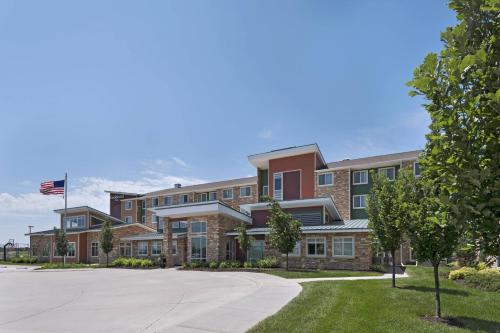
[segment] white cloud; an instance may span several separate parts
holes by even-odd
[[[263,139],[268,139],[272,138],[273,132],[272,130],[268,129],[264,129],[258,133],[258,138]]]
[[[105,212],[109,213],[109,195],[103,191],[112,190],[125,192],[144,193],[171,187],[176,183],[180,183],[185,186],[207,182],[205,180],[189,177],[175,176],[151,170],[146,170],[143,177],[137,180],[115,180],[99,177],[85,177],[69,180],[68,207],[87,205]],[[13,238],[27,242],[27,238],[23,236],[26,231],[28,224],[35,226],[35,231],[49,229],[57,225],[58,217],[52,210],[64,208],[64,199],[60,196],[46,196],[36,192],[15,195],[8,193],[0,193],[0,240],[1,244],[4,239]]]
[[[172,160],[177,164],[183,167],[187,167],[187,163],[180,158],[176,157],[173,157]]]

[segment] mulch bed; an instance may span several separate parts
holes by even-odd
[[[420,317],[422,320],[435,323],[439,323],[455,327],[464,327],[464,324],[456,318],[449,317],[441,318],[434,316],[425,315],[425,316]]]

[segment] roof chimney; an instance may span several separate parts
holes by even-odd
[[[174,183],[174,188],[181,188],[182,185],[180,183],[176,183],[175,185]]]

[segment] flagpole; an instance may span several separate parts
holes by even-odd
[[[64,196],[65,204],[63,222],[63,228],[65,235],[66,233],[66,223],[67,205],[67,187],[68,189],[67,180],[67,172],[65,173],[64,190]],[[65,266],[66,262],[66,256],[64,256],[63,259],[63,263]]]

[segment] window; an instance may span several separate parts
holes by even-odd
[[[194,233],[206,233],[207,222],[192,222],[191,225],[191,232]]]
[[[234,239],[231,239],[226,242],[226,260],[234,260],[236,252],[235,241]]]
[[[289,253],[289,256],[300,256],[301,241],[299,241],[301,240],[297,241],[292,252]]]
[[[282,200],[283,196],[283,188],[282,183],[283,173],[276,173],[273,175],[274,187],[274,192],[273,196],[275,200]]]
[[[180,200],[180,204],[184,204],[189,203],[189,198],[188,194],[182,194],[181,196],[180,194],[179,202]]]
[[[254,240],[251,244],[250,248],[249,246],[247,257],[249,261],[254,261],[259,260],[264,258],[265,242],[264,240]]]
[[[268,192],[269,190],[268,185],[264,185],[262,188],[262,195],[264,196],[268,196]]]
[[[172,222],[172,229],[187,229],[187,222],[183,221],[174,221],[176,222]]]
[[[98,257],[99,255],[99,247],[97,242],[92,242],[91,245],[91,256],[94,257]]]
[[[85,228],[85,216],[83,215],[79,216],[73,216],[67,217],[65,218],[66,224],[66,229],[72,229],[81,228]]]
[[[131,249],[132,247],[130,242],[123,242],[119,244],[119,252],[121,257],[130,257],[132,252]]]
[[[153,214],[152,217],[152,223],[157,226],[160,220],[160,217],[156,215]]]
[[[76,255],[76,243],[74,242],[69,242],[68,244],[67,253],[67,257],[75,257]]]
[[[318,177],[318,185],[320,186],[324,186],[333,185],[333,173],[326,173],[322,174],[319,174]]]
[[[154,241],[152,242],[151,251],[151,255],[155,256],[160,255],[161,255],[162,251],[162,242],[160,241]]]
[[[164,228],[164,224],[165,224],[164,220],[161,218],[160,217],[158,224],[157,230],[160,232],[163,232]]]
[[[215,192],[209,192],[209,199],[210,201],[214,201],[217,200],[217,192],[213,191]]]
[[[125,204],[125,209],[127,210],[131,210],[132,208],[132,201],[126,201]]]
[[[333,240],[333,256],[337,256],[352,257],[354,256],[354,238],[352,237],[334,237]]]
[[[172,205],[172,196],[167,196],[165,197],[164,198],[164,205],[168,205],[166,206]]]
[[[159,206],[159,198],[157,197],[153,198],[152,199],[152,206],[155,207]]]
[[[324,237],[321,237],[317,238],[307,238],[307,256],[325,256],[326,251],[325,247],[325,239]]]
[[[379,169],[379,173],[385,175],[389,181],[393,181],[395,178],[395,167],[389,167],[387,168],[381,168]]]
[[[224,189],[223,192],[223,199],[233,199],[233,189]]]
[[[247,187],[241,187],[240,190],[240,197],[251,197],[251,187],[249,186],[245,186]]]
[[[363,170],[359,171],[354,171],[353,176],[353,184],[355,185],[364,184],[368,184],[368,170]]]
[[[141,256],[147,256],[148,254],[148,242],[144,241],[140,242],[138,242],[138,255]]]
[[[146,207],[146,202],[147,201],[143,200],[142,199],[141,204],[142,209],[145,209]]]
[[[198,202],[203,202],[208,201],[208,193],[201,193],[197,195],[198,197]]]
[[[420,175],[420,166],[418,162],[414,162],[414,173],[415,177],[419,177]]]
[[[146,220],[146,216],[142,216],[141,219],[142,224],[145,224]]]
[[[356,209],[362,209],[366,208],[366,195],[354,195],[353,198],[353,208]]]
[[[177,255],[177,240],[172,240],[171,254],[173,255]]]
[[[132,223],[132,216],[126,216],[125,218],[125,222],[128,223]]]

